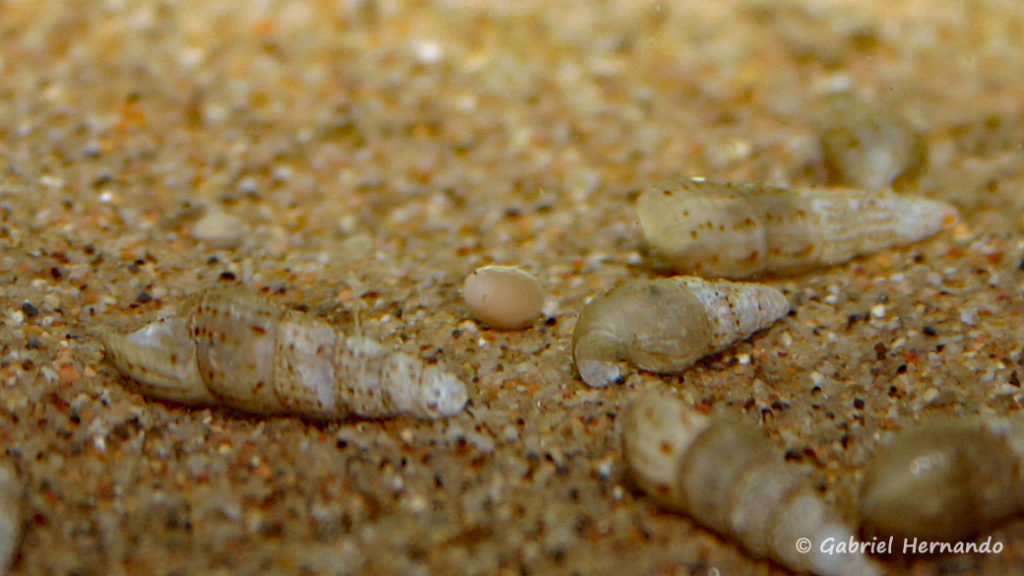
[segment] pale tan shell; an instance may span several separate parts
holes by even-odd
[[[630,281],[591,301],[580,313],[573,335],[572,347],[575,364],[584,382],[593,387],[602,387],[623,378],[628,370],[623,361],[641,369],[659,373],[680,373],[705,356],[722,350],[733,343],[769,326],[789,312],[790,304],[781,292],[766,285],[721,281],[713,282],[694,277],[679,276],[665,279]]]
[[[879,450],[867,465],[861,487],[860,510],[863,525],[870,533],[907,539],[917,538],[930,541],[961,541],[992,526],[1000,520],[1024,510],[1024,420],[944,419],[906,430],[897,435],[892,444]]]
[[[7,574],[21,540],[22,534],[22,508],[23,492],[14,472],[7,464],[0,465],[0,575]]]
[[[460,413],[468,398],[464,384],[456,377],[407,354],[388,351],[372,340],[357,336],[348,337],[321,320],[281,307],[254,291],[238,288],[215,288],[200,293],[184,302],[175,314],[153,322],[128,335],[105,331],[99,334],[112,362],[120,371],[136,380],[143,395],[189,404],[222,404],[253,413],[291,413],[313,418],[342,418],[351,415],[374,418],[406,413],[423,418],[436,418]]]
[[[192,237],[216,248],[233,249],[240,245],[247,231],[245,222],[237,216],[215,209],[204,214],[195,224],[192,231]]]
[[[833,102],[823,128],[821,143],[825,165],[833,182],[841,185],[876,190],[913,183],[927,163],[927,147],[924,139],[909,121],[894,110],[879,107],[846,96]]]
[[[870,192],[852,189],[791,188],[755,183],[726,183],[694,178],[655,185],[644,191],[638,199],[639,220],[646,240],[676,271],[710,277],[744,278],[771,272],[791,273],[820,266],[838,264],[859,256],[923,239],[956,222],[958,215],[951,205],[940,201],[888,192]]]
[[[479,268],[471,273],[464,282],[463,295],[466,304],[474,316],[492,328],[501,329],[521,329],[533,324],[541,313],[544,303],[544,293],[538,280],[526,271],[514,266],[503,266],[491,265]]]
[[[623,419],[622,448],[627,467],[638,485],[664,506],[690,516],[705,526],[734,541],[752,555],[769,558],[794,571],[805,571],[824,576],[867,576],[880,574],[880,567],[865,554],[829,554],[824,546],[829,538],[834,542],[848,542],[855,534],[820,497],[810,482],[792,465],[786,463],[782,451],[775,448],[753,424],[730,418],[708,418],[669,394],[654,392],[640,395],[626,411]],[[805,553],[797,552],[797,540],[810,538],[810,549]]]

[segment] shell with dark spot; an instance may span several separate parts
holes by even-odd
[[[646,241],[678,272],[709,277],[743,278],[769,273],[793,273],[816,267],[843,263],[855,257],[914,242],[934,234],[958,220],[957,210],[945,202],[914,196],[852,189],[790,188],[759,183],[727,183],[695,178],[655,185],[644,191],[638,199],[639,218]]]
[[[342,334],[324,321],[281,307],[255,292],[238,288],[215,288],[195,295],[181,304],[176,313],[159,319],[134,332],[122,334],[107,330],[99,334],[115,367],[135,380],[144,395],[194,405],[222,404],[253,413],[293,413],[312,418],[341,418],[351,415],[376,418],[406,413],[425,419],[455,415],[467,402],[466,386],[456,377],[407,354],[389,351],[370,339]]]

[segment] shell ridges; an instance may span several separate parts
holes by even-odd
[[[677,272],[712,277],[744,278],[769,273],[794,273],[820,266],[837,264],[887,248],[913,243],[934,234],[956,222],[959,217],[955,208],[948,203],[923,197],[857,189],[793,188],[756,183],[729,183],[703,179],[688,179],[652,185],[639,196],[637,207],[642,230],[647,241]]]
[[[572,350],[577,369],[585,383],[593,387],[603,387],[623,378],[631,366],[658,373],[679,373],[693,365],[701,358],[724,349],[733,343],[769,326],[789,312],[790,304],[781,292],[767,285],[704,280],[700,278],[681,276],[663,279],[630,281],[591,301],[580,313],[573,335]]]
[[[822,546],[828,537],[841,541],[854,538],[854,531],[842,522],[837,512],[829,508],[806,478],[797,472],[757,429],[753,424],[733,418],[704,416],[674,396],[661,392],[642,394],[630,405],[623,417],[622,445],[626,465],[637,484],[664,506],[688,515],[715,532],[732,539],[753,555],[770,558],[788,569],[826,576],[872,576],[882,573],[874,560],[863,554],[828,554]],[[797,542],[805,537],[810,545],[808,550],[797,550]]]
[[[423,418],[437,418],[458,414],[469,400],[466,388],[457,377],[407,354],[387,351],[374,341],[358,336],[348,337],[321,320],[288,310],[253,291],[237,288],[215,288],[200,293],[185,301],[174,315],[155,321],[126,336],[107,330],[98,334],[116,368],[136,381],[141,392],[152,397],[192,404],[222,404],[253,413],[292,413],[311,418],[342,418],[350,415],[377,418],[408,414]]]

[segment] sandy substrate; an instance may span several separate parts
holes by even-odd
[[[1024,220],[1024,11],[1015,0],[648,2],[338,1],[0,2],[0,439],[26,490],[24,532],[13,574],[548,574],[779,574],[784,570],[657,506],[630,482],[619,454],[618,418],[637,391],[666,387],[705,410],[724,409],[756,421],[847,517],[852,517],[860,471],[876,446],[895,431],[931,415],[1010,415],[1020,410],[1024,372]],[[904,115],[925,137],[930,158],[915,188],[960,207],[963,223],[931,240],[833,268],[766,280],[786,293],[796,311],[775,326],[674,378],[640,372],[619,386],[589,390],[575,374],[568,347],[577,312],[588,298],[626,279],[664,275],[648,259],[633,210],[637,190],[649,182],[695,175],[802,185],[826,179],[819,142],[828,115],[823,102],[839,92]],[[450,367],[470,385],[469,408],[450,420],[308,422],[290,417],[257,418],[223,408],[191,409],[145,399],[112,369],[93,334],[97,326],[134,327],[198,289],[229,281],[263,289],[274,299],[349,328],[358,304],[363,332],[401,350]],[[486,263],[518,264],[538,276],[547,291],[545,316],[526,331],[489,331],[471,319],[458,291],[465,274]],[[1024,564],[1024,520],[1002,523],[990,534],[1006,546],[1001,554],[884,560],[894,574],[1007,574]],[[196,223],[211,210],[238,216],[237,245],[196,239]]]

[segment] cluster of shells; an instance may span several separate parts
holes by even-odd
[[[682,276],[629,281],[590,301],[579,314],[571,345],[574,362],[585,385],[601,388],[621,381],[635,369],[671,375],[772,325],[792,309],[786,296],[769,285],[733,280],[822,267],[933,235],[957,221],[956,209],[944,202],[891,192],[724,183],[697,178],[650,186],[637,199],[640,224],[653,252]],[[444,418],[461,412],[469,397],[465,384],[446,369],[389,349],[358,334],[349,335],[319,319],[280,306],[254,292],[239,288],[216,288],[195,295],[165,315],[131,333],[98,331],[112,363],[147,396],[193,405],[220,404],[255,413],[290,413],[309,418],[386,417],[403,414],[423,418]],[[853,539],[858,531],[846,524],[757,428],[729,416],[706,416],[670,395],[656,392],[636,398],[624,417],[622,443],[625,461],[637,485],[665,506],[688,515],[758,557],[766,557],[790,569],[825,575],[878,574],[881,569],[870,555],[825,554],[818,545],[826,538]],[[860,520],[868,533],[947,539],[963,538],[1024,507],[1024,424],[1010,421],[942,422],[925,429],[909,431],[878,453],[867,468],[860,498]],[[516,268],[486,267],[468,277],[464,291],[467,304],[477,317],[496,328],[517,329],[534,322],[544,301],[536,280]],[[795,541],[810,537],[810,552],[796,549]]]
[[[683,371],[699,360],[772,325],[791,310],[784,294],[767,285],[705,278],[743,279],[766,274],[790,273],[841,263],[858,256],[924,239],[957,222],[957,211],[947,203],[915,196],[855,189],[791,188],[756,183],[734,184],[697,178],[651,186],[637,199],[640,223],[648,244],[675,272],[694,275],[628,282],[591,301],[580,315],[571,345],[577,369],[588,386],[602,387],[621,380],[633,368],[672,375]],[[873,558],[863,554],[833,554],[821,545],[828,541],[853,541],[857,531],[846,524],[756,428],[728,416],[709,418],[672,396],[653,392],[634,401],[624,418],[622,439],[625,461],[638,485],[665,506],[681,512],[736,542],[753,555],[769,558],[790,569],[824,575],[878,574],[881,570]],[[905,536],[931,536],[948,540],[963,535],[963,523],[940,530],[933,517],[950,511],[929,509],[934,491],[964,495],[982,487],[991,497],[984,509],[967,512],[962,504],[956,511],[976,515],[975,529],[1020,508],[1006,490],[991,490],[999,481],[1019,491],[1019,476],[1008,472],[993,480],[994,467],[971,469],[969,458],[954,458],[955,443],[918,435],[905,437],[873,459],[863,485],[861,518],[867,532]],[[986,429],[971,440],[985,436],[986,456],[999,456],[997,467],[1019,471],[1020,455],[1005,447],[1012,436]],[[913,467],[928,450],[934,450],[931,474],[921,474]],[[949,427],[950,440],[970,437],[962,429]],[[958,473],[974,481],[965,488]]]

